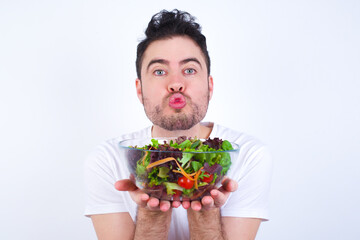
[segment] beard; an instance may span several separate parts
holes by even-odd
[[[173,109],[174,113],[168,115],[164,114],[164,109],[168,107],[168,103],[169,99],[172,94],[170,94],[166,97],[164,99],[162,103],[158,105],[152,106],[149,100],[143,96],[143,100],[144,108],[146,114],[149,119],[153,124],[158,126],[169,131],[182,130],[187,130],[191,128],[200,122],[205,116],[208,108],[209,100],[209,91],[207,94],[202,97],[200,104],[196,104],[187,96],[183,94],[186,100],[187,106],[190,110],[189,112],[185,113],[184,109]]]

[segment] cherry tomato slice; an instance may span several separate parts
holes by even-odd
[[[189,180],[189,179],[184,176],[178,179],[178,185],[186,189],[191,189],[193,187],[194,183],[194,181]]]
[[[202,182],[207,182],[208,183],[212,182],[214,176],[212,176],[214,175],[207,172],[205,172],[203,173],[209,176],[209,177],[204,176],[202,180]]]
[[[182,194],[182,191],[178,190],[172,190],[176,193],[172,195],[172,200],[175,201],[180,201],[180,198]]]
[[[175,197],[173,198],[178,197],[182,195],[182,191],[178,190],[172,190],[176,193],[171,196]]]

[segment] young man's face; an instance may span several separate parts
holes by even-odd
[[[177,36],[169,39],[159,40],[152,42],[145,51],[141,68],[141,81],[137,78],[136,85],[138,96],[144,107],[147,116],[154,124],[171,131],[176,130],[185,130],[190,128],[197,124],[205,117],[210,99],[213,91],[213,82],[212,77],[207,75],[207,68],[204,57],[200,49],[196,43],[188,37]]]

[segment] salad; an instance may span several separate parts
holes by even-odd
[[[232,144],[228,141],[217,138],[204,140],[193,138],[180,137],[168,142],[155,139],[151,139],[151,143],[141,147],[135,146],[129,148],[141,149],[141,156],[137,153],[137,157],[132,156],[134,166],[137,183],[149,195],[160,199],[177,200],[187,199],[192,200],[200,198],[203,194],[209,194],[209,191],[215,187],[227,173],[231,164],[231,158],[228,150],[234,150]]]

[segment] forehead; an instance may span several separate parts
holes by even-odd
[[[206,67],[205,60],[200,48],[192,39],[186,36],[177,36],[166,39],[156,40],[149,45],[144,53],[142,65],[142,69],[151,61],[155,59],[163,59],[172,62],[176,63],[188,58],[196,58],[200,61],[202,66]]]

